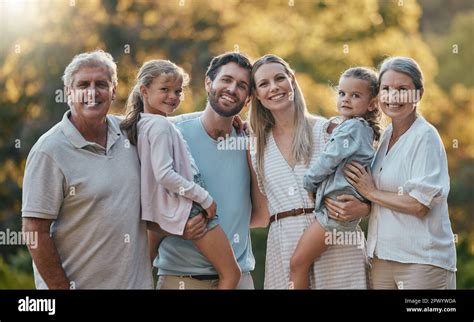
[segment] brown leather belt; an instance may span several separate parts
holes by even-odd
[[[203,281],[204,280],[217,280],[219,279],[219,275],[190,275],[191,278]]]
[[[298,216],[303,214],[312,213],[314,210],[314,208],[297,208],[299,209],[294,209],[292,210],[279,213],[270,217],[270,223],[274,222],[275,220],[279,220],[284,218],[294,216]]]

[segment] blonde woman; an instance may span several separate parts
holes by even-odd
[[[253,165],[252,174],[260,189],[260,193],[266,197],[270,216],[270,228],[267,243],[264,289],[293,289],[290,279],[290,261],[299,240],[303,233],[315,220],[314,213],[315,204],[308,196],[303,186],[304,175],[312,160],[316,159],[329,136],[327,129],[330,123],[322,118],[309,115],[305,102],[294,73],[283,59],[274,55],[265,55],[256,61],[252,70],[253,99],[250,114],[250,124],[257,143],[251,147],[250,156]],[[314,263],[310,271],[310,288],[354,288],[363,289],[367,288],[366,262],[363,247],[363,240],[357,245],[331,245]],[[330,218],[343,221],[351,221],[369,214],[370,206],[349,195],[338,196],[338,201],[326,200]]]

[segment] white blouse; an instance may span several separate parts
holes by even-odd
[[[388,126],[382,136],[381,142],[372,164],[372,172],[376,187],[381,190],[402,194],[406,193],[430,209],[427,215],[423,219],[412,215],[398,212],[373,203],[369,222],[368,235],[368,256],[405,263],[429,264],[452,271],[456,271],[456,253],[453,234],[449,217],[447,199],[450,187],[446,153],[440,137],[436,129],[418,114],[415,122],[399,139],[387,154],[387,149],[392,132],[392,125]]]

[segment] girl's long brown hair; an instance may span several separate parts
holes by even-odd
[[[144,112],[144,105],[139,88],[143,85],[144,86],[149,87],[155,78],[164,74],[177,76],[182,78],[183,82],[183,87],[189,83],[189,76],[185,73],[183,69],[170,61],[166,60],[152,60],[143,64],[137,75],[136,82],[126,102],[126,118],[121,122],[120,127],[126,133],[129,140],[133,145],[137,145],[138,134],[137,129],[137,125],[140,119],[140,113]]]

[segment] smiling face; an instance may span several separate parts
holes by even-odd
[[[268,63],[262,65],[255,73],[254,77],[256,89],[256,96],[263,106],[272,111],[287,109],[294,105],[293,99],[294,91],[292,83],[293,81],[291,77],[286,72],[284,66],[278,63]]]
[[[100,119],[105,117],[110,107],[115,95],[116,87],[113,85],[106,67],[93,67],[83,66],[73,76],[73,80],[71,86],[67,88],[73,117],[77,117],[83,119]]]
[[[380,87],[379,100],[382,111],[393,120],[403,120],[412,116],[412,114],[416,112],[416,104],[421,98],[423,94],[423,90],[416,90],[415,86],[412,79],[409,75],[391,70],[387,70],[382,76],[380,80]]]
[[[233,62],[232,62],[220,67],[219,71],[216,75],[214,81],[207,77],[206,76],[205,85],[208,96],[209,103],[214,111],[219,115],[223,117],[231,117],[239,113],[248,102],[250,86],[250,74],[248,70]]]
[[[183,90],[182,86],[183,84],[183,79],[179,75],[167,74],[162,74],[153,79],[152,83],[148,87],[143,85],[140,88],[140,92],[142,96],[144,104],[144,113],[158,114],[166,116],[174,112],[180,104]]]
[[[373,110],[376,98],[372,98],[368,81],[351,77],[341,77],[338,87],[338,94],[337,107],[340,114],[342,116],[346,119],[358,116],[362,116],[368,112]]]

